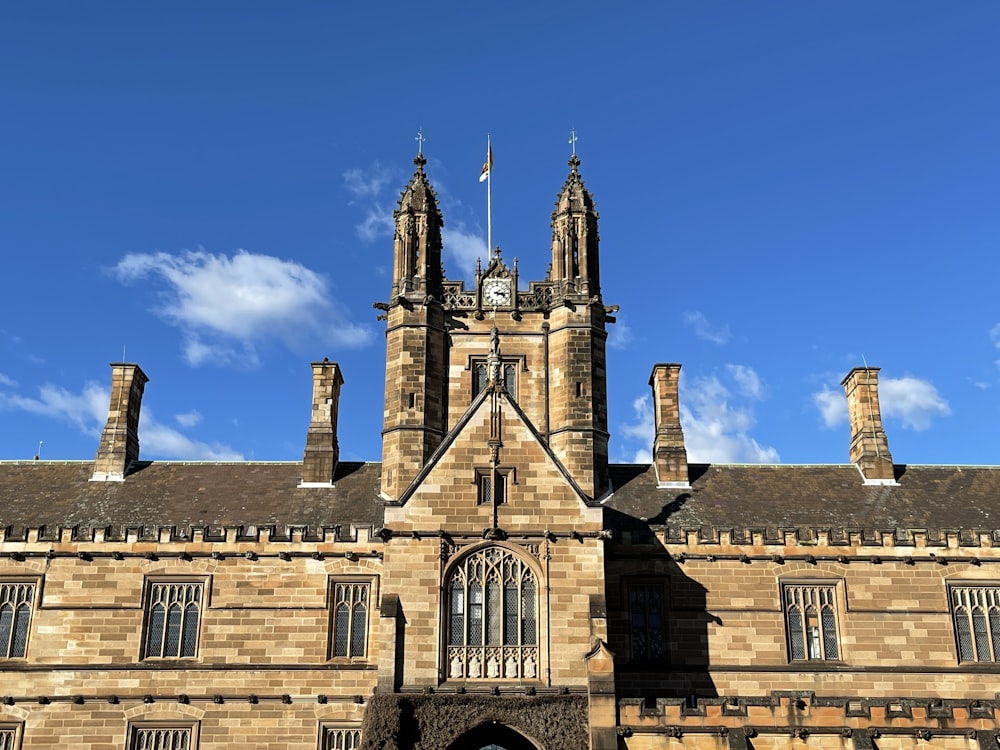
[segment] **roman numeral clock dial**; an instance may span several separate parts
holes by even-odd
[[[484,281],[482,291],[483,303],[489,306],[502,306],[510,304],[512,296],[512,291],[509,279],[495,278],[491,278]]]

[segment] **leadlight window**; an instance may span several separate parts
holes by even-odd
[[[203,603],[204,581],[199,581],[150,582],[147,610],[146,658],[184,658],[196,656]]]
[[[489,382],[489,371],[485,360],[477,360],[472,363],[473,384],[471,397],[475,398],[485,389]],[[501,362],[501,372],[505,391],[517,399],[517,373],[518,365],[513,362]]]
[[[501,547],[489,547],[468,556],[452,569],[447,582],[447,670],[451,679],[537,679],[539,666],[538,633],[538,584],[535,574],[527,562],[511,550]]]
[[[789,650],[791,660],[839,660],[839,651],[837,629],[837,584],[815,583],[811,584],[786,584],[783,591]]]
[[[336,657],[364,657],[366,652],[367,628],[370,593],[370,582],[335,582],[333,586],[334,592],[333,600],[332,655]]]
[[[35,593],[35,582],[3,581],[0,585],[0,658],[25,658],[26,648]]]
[[[960,662],[993,662],[1000,661],[1000,587],[993,585],[981,586],[954,586],[950,588],[950,597]]]
[[[0,725],[0,750],[14,750],[17,746],[17,739],[18,727],[9,725]]]
[[[500,469],[476,469],[477,495],[477,503],[485,505],[500,505],[506,503],[508,486],[508,480],[514,471],[508,468]]]
[[[666,657],[665,620],[665,603],[664,588],[661,582],[653,581],[638,581],[629,583],[628,590],[631,642],[631,656],[633,661],[646,660],[662,660]]]
[[[129,750],[193,750],[193,728],[189,726],[182,727],[172,726],[133,726]]]
[[[322,731],[321,750],[356,750],[361,747],[361,729],[353,728],[323,726]]]

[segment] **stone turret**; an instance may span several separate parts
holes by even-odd
[[[551,222],[553,232],[550,280],[559,283],[565,293],[589,297],[600,297],[600,290],[598,244],[598,214],[592,197],[585,187],[579,172],[580,159],[574,154],[568,162],[571,170],[559,194]]]

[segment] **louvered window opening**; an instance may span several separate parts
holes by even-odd
[[[959,660],[965,662],[993,662],[1000,661],[1000,586],[975,586],[973,587],[951,587],[950,592],[952,609],[959,652]]]
[[[150,588],[150,598],[146,658],[172,658],[195,657],[197,650],[198,634],[204,585],[200,582],[153,583]]]
[[[789,585],[784,587],[784,598],[790,654],[792,660],[839,660],[839,653],[836,620],[837,597],[835,585]]]
[[[0,727],[0,750],[14,750],[16,739],[16,728],[10,727]]]
[[[192,731],[191,727],[179,728],[175,727],[169,728],[162,727],[158,728],[135,728],[133,732],[133,740],[130,750],[187,750],[191,748]]]
[[[324,735],[323,750],[357,750],[361,745],[361,730],[353,729],[327,728]]]
[[[366,583],[335,583],[334,591],[333,657],[361,657],[365,656],[370,585]]]
[[[537,599],[538,586],[535,575],[529,566],[512,551],[497,547],[491,547],[469,556],[452,573],[448,582],[448,626],[447,671],[451,679],[537,679],[539,666]]]
[[[659,660],[665,658],[664,619],[664,597],[662,584],[654,583],[633,583],[628,586],[631,633],[631,656],[634,661],[649,659]]]
[[[489,382],[489,372],[486,362],[477,362],[473,364],[473,390],[472,397],[474,398],[486,388]],[[503,363],[501,366],[504,388],[507,393],[517,398],[517,394],[516,390],[517,384],[517,365],[512,363]]]
[[[35,584],[26,582],[0,582],[0,658],[25,658],[33,602],[35,591]]]

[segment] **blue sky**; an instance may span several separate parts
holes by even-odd
[[[371,303],[389,298],[392,209],[413,168],[417,130],[424,129],[427,170],[444,207],[447,276],[467,279],[486,246],[486,193],[477,180],[489,131],[494,142],[493,237],[507,259],[518,257],[522,278],[542,279],[548,262],[552,203],[568,172],[569,132],[576,129],[582,173],[601,214],[602,285],[605,303],[621,305],[608,356],[613,460],[644,460],[649,448],[648,378],[653,362],[681,362],[684,428],[692,461],[845,463],[850,439],[840,379],[863,361],[882,368],[882,407],[896,463],[1000,464],[1000,306],[996,301],[1000,182],[1000,5],[995,2],[756,2],[595,3],[71,2],[4,3],[0,9],[0,238],[5,267],[0,284],[0,457],[57,459],[91,459],[107,413],[111,361],[137,361],[148,374],[141,437],[143,458],[300,460],[309,418],[312,360],[330,357],[344,368],[340,442],[344,458],[379,460],[385,338]]]

